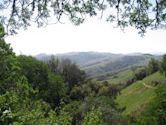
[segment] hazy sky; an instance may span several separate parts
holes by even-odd
[[[109,23],[104,20],[93,18],[95,19],[89,19],[84,23],[79,26],[75,26],[68,22],[64,24],[60,24],[50,25],[44,28],[40,28],[32,27],[25,31],[19,31],[18,35],[10,36],[5,38],[8,43],[10,43],[16,53],[19,54],[35,55],[41,53],[51,54],[71,52],[84,51],[96,51],[100,52],[123,53],[131,53],[136,52],[149,53],[162,52],[166,52],[166,30],[148,31],[143,38],[138,35],[138,31],[132,28],[128,28],[124,32],[118,28],[113,28],[113,26]]]

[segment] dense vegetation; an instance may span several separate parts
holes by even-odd
[[[41,26],[59,22],[61,23],[61,19],[69,19],[73,24],[78,25],[84,22],[87,16],[91,17],[95,16],[99,14],[101,18],[106,16],[106,20],[109,22],[112,22],[121,28],[130,27],[128,26],[134,27],[139,30],[139,33],[144,34],[148,28],[154,29],[161,28],[165,28],[166,24],[166,4],[165,0],[2,0],[0,3],[0,9],[3,13],[0,13],[0,23],[4,25],[9,33],[14,34],[20,27],[25,29],[29,26],[35,22],[39,27]],[[107,8],[106,15],[103,16],[103,13]]]
[[[33,57],[24,55],[16,56],[9,44],[5,43],[4,38],[4,31],[2,26],[0,29],[0,124],[3,125],[134,125],[132,124],[141,125],[164,125],[166,122],[166,90],[165,81],[166,68],[165,70],[166,62],[166,55],[160,62],[156,60],[152,59],[146,67],[136,67],[131,70],[133,74],[127,78],[126,82],[116,83],[105,81],[97,81],[93,79],[88,79],[84,71],[80,70],[77,65],[68,60],[60,60],[53,58],[44,62],[38,60]],[[137,111],[129,105],[133,105],[133,102],[142,105],[149,96],[153,95],[153,99],[146,104],[146,107],[141,106],[141,112],[137,113],[132,113],[132,111]],[[130,92],[126,90],[134,91],[126,98],[122,98],[123,94]],[[148,77],[153,77],[152,80],[148,82]],[[141,86],[151,87],[150,89]],[[127,99],[127,103],[124,103],[125,99]],[[146,81],[146,85],[142,83]],[[138,92],[142,92],[138,95],[137,97]],[[163,75],[159,74],[160,71]],[[118,99],[116,99],[118,95]]]

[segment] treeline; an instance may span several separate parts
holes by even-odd
[[[120,92],[121,86],[117,84],[110,84],[107,82],[99,82],[95,80],[91,79],[87,79],[85,72],[79,69],[77,65],[66,59],[64,60],[59,60],[53,57],[49,61],[42,62],[30,56],[20,55],[22,56],[16,56],[9,44],[6,43],[3,38],[5,34],[3,33],[4,31],[2,27],[0,27],[0,125],[123,125],[134,124],[141,125],[139,124],[148,125],[145,123],[151,123],[153,118],[150,114],[155,112],[155,119],[153,123],[164,125],[165,121],[165,104],[162,98],[166,95],[165,86],[163,85],[159,85],[164,87],[160,87],[157,91],[157,96],[155,100],[155,105],[148,110],[147,113],[138,118],[127,118],[122,115],[122,113],[125,108],[119,108],[118,104],[114,101]],[[165,76],[166,72],[166,57],[165,55],[160,63],[160,70]],[[153,65],[148,72],[152,73],[158,71],[153,67],[157,65]],[[142,79],[142,70],[137,77],[137,79]]]
[[[164,68],[161,66],[161,62],[160,61],[153,58],[148,62],[149,63],[145,66],[136,66],[131,68],[133,75],[131,78],[126,81],[126,83],[123,83],[124,87],[126,87],[135,82],[136,81],[141,80],[150,75],[158,71],[162,72],[160,71]],[[155,85],[160,84],[156,81],[158,80],[154,81]]]
[[[119,88],[115,85],[110,85],[108,82],[100,83],[94,80],[86,79],[86,74],[78,68],[78,66],[69,60],[58,60],[53,58],[46,62],[42,62],[30,56],[16,56],[9,44],[6,44],[2,36],[0,42],[0,124],[5,125],[60,125],[92,125],[105,124],[109,125],[109,123],[124,123],[123,119],[120,112],[123,110],[118,108],[114,100],[119,92]]]

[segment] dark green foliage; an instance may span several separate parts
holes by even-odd
[[[61,75],[63,77],[64,81],[67,85],[68,89],[68,94],[71,91],[74,86],[79,84],[84,81],[84,80],[86,77],[85,72],[79,69],[77,65],[74,63],[73,63],[68,59],[59,60],[54,58],[55,57],[51,57],[51,59],[47,61],[46,62],[46,63],[52,72],[57,75]]]
[[[64,77],[65,82],[67,82],[69,90],[70,92],[71,90],[74,86],[74,85],[79,84],[85,79],[85,75],[84,71],[82,71],[76,66],[77,65],[70,62],[72,61],[65,59],[67,60],[63,60],[61,63],[62,67],[62,74]]]
[[[61,98],[65,93],[63,81],[61,77],[53,75],[48,69],[46,65],[38,61],[31,57],[21,56],[17,58],[13,52],[9,44],[6,44],[2,37],[0,40],[0,125],[58,125],[71,125],[71,119],[69,115],[61,109],[57,114],[51,107],[52,105],[55,106],[57,101],[56,98]],[[35,97],[40,97],[49,97],[50,100],[48,101],[51,105],[51,106],[47,103],[41,99]],[[0,26],[0,36],[4,33]],[[31,87],[34,86],[35,90]],[[29,80],[32,83],[28,83]]]
[[[166,55],[164,55],[160,65],[160,71],[165,77],[166,75]]]
[[[163,125],[166,123],[166,85],[164,84],[165,85],[161,85],[156,91],[157,97],[156,95],[154,107],[153,109],[155,110],[155,115],[157,118],[157,120],[158,124]]]
[[[156,60],[152,58],[149,62],[148,65],[148,69],[147,69],[149,74],[151,74],[157,72],[159,69],[159,62]]]
[[[72,101],[68,104],[65,106],[65,110],[69,112],[70,112],[71,115],[73,119],[72,120],[72,124],[75,125],[81,125],[82,121],[83,121],[84,125],[85,123],[90,124],[91,122],[94,123],[94,124],[102,121],[102,124],[107,125],[111,124],[110,123],[114,124],[119,123],[119,124],[123,122],[120,121],[116,119],[123,119],[120,113],[120,109],[117,106],[114,100],[119,92],[119,89],[117,85],[112,85],[107,82],[103,82],[103,83],[92,80],[87,80],[85,83],[74,87],[71,92],[70,94],[70,98],[73,100],[78,100],[76,101]],[[91,119],[89,117],[90,113],[92,116],[94,110],[92,109],[98,109],[96,108],[100,108],[101,115],[99,120],[97,117],[98,117],[98,115],[93,117],[96,117]],[[74,108],[74,112],[70,109]],[[93,120],[96,118],[96,119],[94,122]]]
[[[5,94],[0,96],[0,108],[1,106],[0,115],[0,124],[3,125],[10,125],[8,124],[15,125],[40,125],[57,125],[55,124],[62,125],[69,125],[70,123],[70,117],[65,113],[63,111],[58,114],[60,115],[58,115],[52,110],[51,109],[49,105],[41,100],[35,100],[32,98],[28,98],[27,96],[29,95],[24,95],[24,96],[14,92],[8,92]],[[26,90],[27,92],[27,89]]]
[[[53,56],[51,56],[49,60],[45,61],[45,62],[48,66],[51,71],[56,74],[61,74],[62,70],[62,67],[60,65],[60,60],[57,59]]]
[[[0,93],[4,93],[7,90],[13,89],[13,86],[14,88],[16,84],[15,84],[19,79],[19,78],[21,75],[19,71],[20,71],[20,67],[18,66],[18,62],[15,55],[12,51],[12,49],[8,43],[7,45],[3,39],[0,39]]]
[[[65,105],[64,110],[69,113],[72,119],[72,123],[71,121],[72,125],[80,125],[83,119],[83,110],[81,109],[82,101],[71,101],[69,104]]]
[[[5,35],[5,30],[2,24],[0,22],[0,39],[2,39]]]
[[[90,111],[94,108],[95,109],[100,108],[100,110],[102,114],[101,118],[99,119],[106,125],[110,125],[111,122],[112,125],[116,124],[120,124],[124,122],[122,122],[123,117],[122,116],[118,110],[115,102],[113,101],[115,100],[107,96],[98,96],[100,97],[96,97],[86,98],[87,99],[83,102],[81,110],[82,109],[84,111],[81,111],[85,114],[83,115],[87,114],[85,113]]]
[[[3,39],[1,39],[0,44],[1,51],[0,52],[1,57],[0,60],[0,74],[0,124],[3,125],[37,125],[39,124],[42,125],[50,124],[55,125],[70,125],[71,118],[70,117],[67,113],[62,110],[57,114],[57,113],[52,110],[49,104],[48,105],[45,101],[35,98],[38,96],[44,96],[41,94],[45,93],[48,95],[46,96],[51,98],[51,105],[52,107],[52,102],[55,107],[57,101],[54,101],[53,98],[56,99],[57,97],[61,98],[61,96],[65,93],[63,89],[63,81],[60,77],[51,75],[51,73],[47,76],[48,78],[48,83],[50,83],[49,89],[48,87],[44,90],[48,89],[49,90],[42,93],[38,93],[38,90],[34,90],[28,82],[22,71],[26,69],[21,69],[24,67],[19,67],[19,63],[15,55],[10,47],[10,45],[6,44]],[[42,77],[38,77],[39,73],[43,71],[48,71],[41,68],[46,69],[43,63],[43,68],[42,63],[36,62],[30,57],[26,57],[29,58],[30,62],[23,62],[25,63],[27,67],[26,67],[28,71],[34,71],[34,73],[36,68],[36,74],[31,73],[36,76],[33,77],[32,80],[38,80],[42,80]],[[44,88],[41,83],[39,88],[37,85],[39,84],[35,84],[37,89],[39,89]],[[34,61],[37,64],[41,64],[41,65],[33,65]],[[27,63],[32,64],[29,68]],[[37,69],[40,70],[37,72]],[[43,75],[42,73],[43,77],[46,77]],[[34,68],[34,70],[31,69]]]
[[[134,72],[135,79],[137,80],[141,80],[147,76],[147,71],[146,67],[142,67],[142,68],[135,69],[137,70]]]
[[[99,95],[106,96],[113,98],[117,98],[115,97],[120,93],[120,89],[118,85],[113,84],[109,84],[107,85],[103,85],[101,89],[99,91]]]
[[[51,22],[60,22],[61,18],[66,17],[74,24],[77,25],[83,23],[87,15],[91,16],[89,17],[95,16],[106,9],[109,9],[107,19],[108,22],[114,22],[122,28],[129,26],[135,27],[141,34],[145,33],[147,28],[152,28],[152,29],[156,28],[165,27],[166,23],[165,24],[166,19],[165,8],[166,5],[165,0],[156,1],[146,0],[137,0],[139,1],[131,0],[116,0],[118,1],[112,0],[100,1],[100,0],[74,1],[68,2],[67,0],[61,1],[33,0],[25,1],[27,0],[22,0],[21,2],[17,2],[17,0],[11,0],[7,1],[1,1],[0,4],[2,13],[0,16],[0,21],[6,26],[8,31],[12,34],[16,33],[16,30],[21,27],[26,28],[31,25],[31,21],[37,23],[38,27],[50,24],[49,23],[48,20],[53,19]]]
[[[48,88],[41,93],[46,94],[45,97],[45,99],[43,100],[46,100],[49,104],[50,102],[50,105],[54,107],[57,106],[59,107],[61,102],[65,96],[66,94],[66,87],[63,80],[61,76],[55,75],[53,73],[49,73],[48,80],[49,80],[47,84],[48,84]]]
[[[94,97],[103,96],[107,96],[111,98],[116,98],[116,97],[120,92],[120,90],[119,85],[111,84],[110,84],[107,82],[98,82],[94,80],[95,81],[91,80],[87,80],[89,81],[83,82],[85,83],[74,87],[71,92],[70,94],[70,98],[72,99],[83,100],[87,97]]]
[[[88,80],[86,81],[82,84],[74,87],[70,93],[70,98],[73,99],[84,100],[86,96],[87,97],[93,97],[97,96],[100,89],[102,85],[102,84],[96,81]]]
[[[22,56],[24,55],[20,56],[19,55],[18,60],[20,64],[21,69],[23,70],[20,72],[26,76],[28,81],[32,86],[33,87],[39,89],[39,91],[44,89],[48,87],[47,84],[48,86],[47,82],[48,84],[48,69],[47,65],[46,65],[43,63],[30,56]]]
[[[28,81],[32,86],[33,88],[39,90],[39,97],[51,104],[51,106],[55,107],[60,105],[61,100],[65,94],[66,92],[66,91],[65,87],[64,82],[61,76],[56,75],[51,72],[46,64],[40,61],[39,61],[32,57],[24,56],[19,56],[18,59],[20,64],[22,75],[23,73],[26,77]]]
[[[70,93],[70,97],[71,99],[82,100],[92,91],[90,90],[92,89],[88,88],[86,90],[82,88],[84,87],[79,86],[75,86]]]

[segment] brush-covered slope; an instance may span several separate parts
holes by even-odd
[[[138,81],[129,86],[123,90],[122,90],[121,94],[117,97],[117,103],[122,107],[126,107],[126,111],[125,109],[124,114],[130,114],[134,113],[134,115],[141,113],[146,107],[149,103],[155,96],[155,89],[158,83],[159,84],[165,82],[166,82],[166,78],[158,72],[147,77],[140,81]]]
[[[108,53],[90,52],[72,52],[74,53],[59,54],[55,55],[56,58],[63,59],[69,59],[77,64],[83,70],[84,70],[89,77],[98,78],[103,78],[104,80],[106,79],[105,76],[107,76],[112,73],[119,72],[130,68],[134,66],[141,66],[147,64],[150,59],[153,58],[160,58],[160,56],[156,56],[148,54],[131,54],[127,55],[117,54]],[[50,55],[41,54],[36,56],[39,60],[46,60],[50,58]]]

